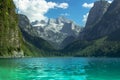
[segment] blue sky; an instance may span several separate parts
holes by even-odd
[[[94,2],[98,0],[12,0],[14,1],[16,6],[18,10],[18,13],[23,14],[24,14],[29,18],[31,22],[35,20],[44,20],[50,18],[56,18],[60,16],[63,16],[73,21],[81,26],[84,26],[87,18],[87,16],[89,12],[89,11],[93,5]]]
[[[48,11],[48,13],[46,14],[44,14],[50,18],[55,18],[59,16],[63,15],[69,19],[73,20],[74,22],[82,26],[85,24],[85,21],[83,21],[83,16],[87,14],[89,12],[90,8],[91,7],[83,7],[82,5],[85,3],[91,4],[92,3],[97,0],[51,0],[52,1],[59,2],[57,3],[62,2],[64,2],[69,4],[69,7],[66,9],[57,9]],[[49,1],[50,1],[50,0],[46,0]]]

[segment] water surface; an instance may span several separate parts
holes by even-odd
[[[0,80],[120,80],[120,59],[118,58],[24,58],[20,59],[0,59]]]

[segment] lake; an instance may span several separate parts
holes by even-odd
[[[118,58],[75,58],[69,57],[71,58],[30,58],[12,59],[0,59],[0,80],[120,80],[120,59]]]

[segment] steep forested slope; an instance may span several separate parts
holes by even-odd
[[[11,55],[16,56],[22,56],[23,54],[23,52],[21,48],[22,44],[22,38],[18,25],[18,20],[17,16],[15,12],[15,6],[12,0],[0,0],[0,56],[13,56]]]

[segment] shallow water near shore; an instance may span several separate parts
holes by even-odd
[[[72,58],[30,58],[12,59],[0,59],[0,80],[120,80],[120,59],[118,58],[74,58],[70,57]]]

